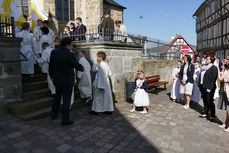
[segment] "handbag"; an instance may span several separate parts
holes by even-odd
[[[131,96],[131,99],[134,100],[135,98],[136,90],[138,86],[140,86],[141,83],[139,83],[134,91]]]
[[[134,100],[136,92],[137,91],[134,91],[131,96],[131,99]]]

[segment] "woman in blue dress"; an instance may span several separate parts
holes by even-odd
[[[200,64],[201,63],[197,62],[195,64],[195,70],[193,78],[194,80],[193,91],[191,97],[191,101],[196,102],[194,103],[199,103],[201,98],[201,93],[198,86],[199,79],[200,73]]]

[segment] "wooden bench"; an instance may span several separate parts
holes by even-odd
[[[164,89],[167,90],[166,85],[166,84],[170,83],[166,81],[160,81],[160,75],[152,75],[154,76],[149,76],[145,78],[147,81],[147,85],[150,92],[151,89],[155,89],[156,93],[158,88],[159,87],[161,86],[164,85]]]

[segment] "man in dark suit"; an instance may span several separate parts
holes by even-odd
[[[49,73],[50,77],[53,81],[54,84],[56,88],[56,95],[55,95],[52,107],[52,118],[53,120],[57,118],[57,111],[58,111],[61,100],[61,96],[63,96],[62,118],[62,126],[74,124],[72,123],[74,122],[69,120],[70,104],[72,92],[74,86],[75,80],[74,68],[80,71],[84,71],[83,66],[78,63],[74,55],[71,51],[73,49],[72,40],[69,38],[64,38],[61,42],[61,48],[58,48],[52,51],[50,58],[49,67]]]
[[[216,66],[213,65],[215,58],[212,56],[207,56],[206,60],[206,64],[204,68],[203,66],[201,71],[202,71],[200,75],[200,80],[199,85],[201,92],[204,104],[205,113],[207,118],[211,120],[214,120],[215,118],[215,108],[214,99],[214,95],[216,88],[216,82],[218,74],[218,70]],[[210,118],[208,113],[210,109],[211,114]],[[205,117],[204,115],[203,117]]]
[[[110,16],[108,12],[105,12],[103,21],[102,22],[100,26],[100,33],[103,32],[104,32],[104,39],[105,41],[109,41],[113,40],[114,26],[114,22],[112,18]]]
[[[79,16],[77,19],[76,17],[76,24],[77,24],[76,28],[75,28],[73,33],[75,34],[73,35],[78,35],[75,37],[75,41],[85,41],[86,39],[85,34],[87,30],[86,26],[82,24],[82,20]]]

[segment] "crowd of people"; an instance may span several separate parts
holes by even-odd
[[[78,51],[78,55],[79,63],[72,52],[73,47],[72,43],[72,39],[68,38],[64,38],[61,42],[61,47],[52,51],[50,57],[49,66],[49,70],[48,72],[51,80],[55,86],[56,93],[55,94],[52,109],[52,118],[54,121],[57,117],[57,113],[62,100],[62,126],[74,124],[70,119],[69,112],[71,107],[72,95],[74,94],[75,74],[74,69],[78,70],[77,75],[80,81],[78,85],[80,92],[80,96],[83,102],[87,103],[92,100],[92,90],[93,92],[93,100],[91,110],[89,113],[93,115],[97,115],[100,113],[111,115],[114,110],[112,94],[109,77],[111,76],[111,71],[109,66],[106,62],[106,54],[103,52],[98,52],[96,62],[92,64],[94,66],[91,66],[86,58],[86,53],[83,51]],[[95,72],[96,76],[94,81],[92,85],[91,72]]]
[[[79,16],[76,20],[77,27],[74,23],[70,23],[70,27],[65,26],[64,33],[66,35],[75,35],[74,39],[71,37],[66,37],[61,40],[61,47],[56,50],[54,44],[55,34],[49,27],[48,21],[37,20],[37,27],[33,30],[33,34],[31,34],[31,28],[28,22],[22,24],[21,31],[16,35],[22,38],[21,47],[22,58],[27,60],[21,60],[21,70],[22,74],[30,75],[30,77],[33,77],[35,64],[39,64],[43,73],[47,75],[48,86],[54,98],[52,110],[52,119],[57,119],[57,111],[60,104],[63,104],[62,119],[62,125],[69,125],[73,123],[69,117],[69,112],[74,100],[74,85],[76,81],[76,76],[79,80],[78,87],[80,91],[80,96],[83,102],[87,103],[93,101],[90,114],[97,115],[102,112],[106,114],[110,114],[114,111],[113,100],[110,82],[111,71],[108,64],[106,62],[106,54],[103,52],[98,52],[96,62],[91,62],[94,64],[90,64],[86,58],[86,52],[82,51],[78,51],[78,62],[72,51],[73,48],[72,41],[79,41],[86,40],[85,34],[87,30],[86,26],[82,24],[82,20]],[[171,100],[176,101],[182,100],[185,102],[184,109],[190,109],[190,101],[197,103],[201,102],[200,101],[202,97],[204,105],[201,117],[213,120],[216,118],[215,107],[214,100],[219,99],[218,108],[226,111],[226,122],[219,127],[225,128],[225,131],[229,132],[229,69],[229,56],[225,59],[221,61],[216,57],[204,55],[203,58],[197,57],[194,62],[189,55],[185,55],[182,61],[178,61],[177,66],[173,71],[173,87],[171,93]],[[144,78],[144,71],[138,71],[135,82],[135,90],[133,96],[134,103],[130,112],[135,112],[136,107],[143,107],[142,115],[148,112],[147,107],[150,103],[147,86],[147,83]],[[127,35],[125,26],[121,24],[121,21],[114,22],[109,15],[105,13],[104,18],[101,19],[101,23],[98,27],[98,31],[110,31],[104,34],[104,40],[111,40],[115,39],[113,33],[115,29],[114,24],[118,27],[122,34],[126,34]],[[94,82],[92,83],[91,71],[96,73]],[[75,77],[75,69],[79,71]]]
[[[209,119],[211,121],[217,120],[216,119],[215,101],[218,100],[218,109],[226,111],[226,120],[224,124],[219,126],[229,133],[229,72],[229,56],[221,61],[217,57],[206,55],[204,55],[202,59],[200,57],[196,57],[196,61],[195,59],[194,63],[190,55],[185,55],[182,61],[178,61],[177,66],[173,71],[172,78],[173,76],[173,86],[171,92],[171,99],[174,101],[185,101],[184,109],[190,109],[190,101],[195,103],[199,103],[202,97],[204,106],[202,111],[202,115],[200,117]]]
[[[17,34],[17,37],[22,37],[21,48],[22,57],[21,66],[21,71],[22,75],[27,75],[30,77],[34,77],[34,65],[38,64],[41,68],[42,73],[46,75],[50,91],[54,98],[52,106],[52,119],[57,119],[57,114],[60,104],[62,104],[62,126],[74,124],[70,119],[69,112],[71,107],[74,102],[74,86],[76,82],[76,76],[79,81],[78,86],[80,93],[81,100],[85,103],[92,102],[92,106],[90,114],[97,115],[102,112],[110,116],[114,110],[113,100],[110,82],[111,71],[109,66],[106,62],[106,54],[103,52],[98,52],[96,61],[91,64],[88,61],[94,61],[86,59],[86,51],[78,51],[77,53],[78,61],[72,52],[73,48],[72,41],[79,41],[86,40],[85,35],[81,35],[81,31],[85,34],[87,30],[86,26],[82,24],[82,20],[79,16],[76,20],[77,27],[74,23],[71,23],[69,28],[65,26],[65,32],[71,35],[76,35],[73,40],[71,37],[62,38],[60,45],[60,48],[55,49],[54,41],[55,35],[48,25],[48,21],[37,20],[37,27],[31,31],[31,25],[27,22],[22,24],[21,29]],[[108,20],[113,21],[108,15],[105,15],[104,22]],[[92,83],[92,79],[91,72],[96,74],[93,84]],[[101,25],[107,27],[107,22]],[[78,70],[76,75],[75,70]]]
[[[97,38],[96,32],[88,34],[89,38],[89,41],[92,41],[96,39],[100,40],[109,41],[113,41],[111,40],[126,42],[127,40],[127,30],[120,20],[116,20],[114,23],[114,20],[110,17],[109,13],[105,13],[103,17],[101,18],[101,22],[98,26],[97,33],[99,35]],[[76,26],[74,22],[71,22],[69,26],[65,26],[64,29],[63,36],[66,37],[71,37],[71,40],[83,42],[81,41],[86,41],[86,36],[87,28],[82,22],[82,18],[78,17],[77,19],[76,17]]]

